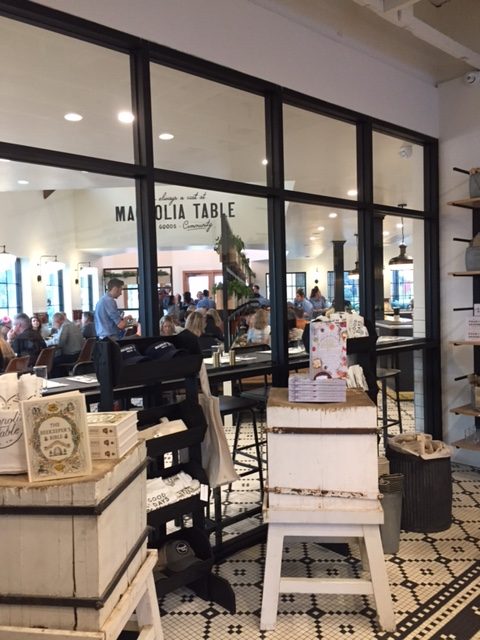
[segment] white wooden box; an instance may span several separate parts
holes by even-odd
[[[0,476],[0,625],[25,627],[42,626],[58,629],[91,631],[100,629],[146,558],[146,449],[143,443],[131,449],[125,457],[115,461],[99,460],[93,462],[93,474],[85,477],[30,484],[26,476]],[[63,599],[62,606],[51,598]],[[97,608],[84,605],[96,602]],[[16,604],[12,596],[20,596]]]
[[[378,465],[376,415],[376,407],[362,390],[348,389],[346,403],[289,403],[287,389],[273,388],[270,393],[267,409],[267,448],[268,470],[267,487],[269,508],[310,510],[327,509],[365,510],[378,508]]]

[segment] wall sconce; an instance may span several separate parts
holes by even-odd
[[[91,262],[89,261],[87,262],[81,262],[77,263],[76,271],[77,275],[77,276],[74,281],[76,286],[77,285],[79,284],[79,275],[78,275],[80,271],[84,266],[91,267]]]
[[[6,245],[0,245],[2,249],[0,253],[0,271],[5,271],[10,268],[12,268],[16,260],[16,256],[6,251]]]
[[[57,255],[42,255],[39,262],[37,266],[39,271],[37,275],[37,282],[41,282],[44,275],[53,272],[61,270],[65,267],[64,263],[58,261]]]

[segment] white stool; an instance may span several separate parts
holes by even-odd
[[[384,631],[395,632],[395,621],[380,535],[379,526],[383,521],[383,513],[381,507],[377,510],[353,511],[337,511],[267,510],[268,531],[260,630],[271,630],[275,628],[278,606],[279,593],[367,594],[374,595],[380,626]],[[281,569],[284,537],[312,538],[337,542],[341,539],[356,538],[359,543],[363,568],[370,571],[370,578],[329,578],[281,577]]]
[[[96,631],[78,631],[53,629],[0,626],[0,640],[116,640],[124,629],[135,610],[139,633],[138,640],[163,640],[163,635],[153,575],[153,569],[156,563],[158,554],[156,550],[148,550],[147,557],[137,574],[100,630]]]

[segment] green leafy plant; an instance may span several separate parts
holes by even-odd
[[[223,289],[223,284],[224,283],[220,282],[215,284],[212,286],[212,293],[214,294],[218,291],[224,290]]]

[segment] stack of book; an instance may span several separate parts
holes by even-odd
[[[290,402],[346,402],[346,380],[342,378],[318,378],[312,381],[307,375],[297,374],[293,374],[289,376],[288,389],[288,398]]]
[[[137,412],[133,411],[117,411],[115,412],[109,412],[87,413],[87,421],[92,459],[117,459],[122,457],[138,442],[137,419]]]

